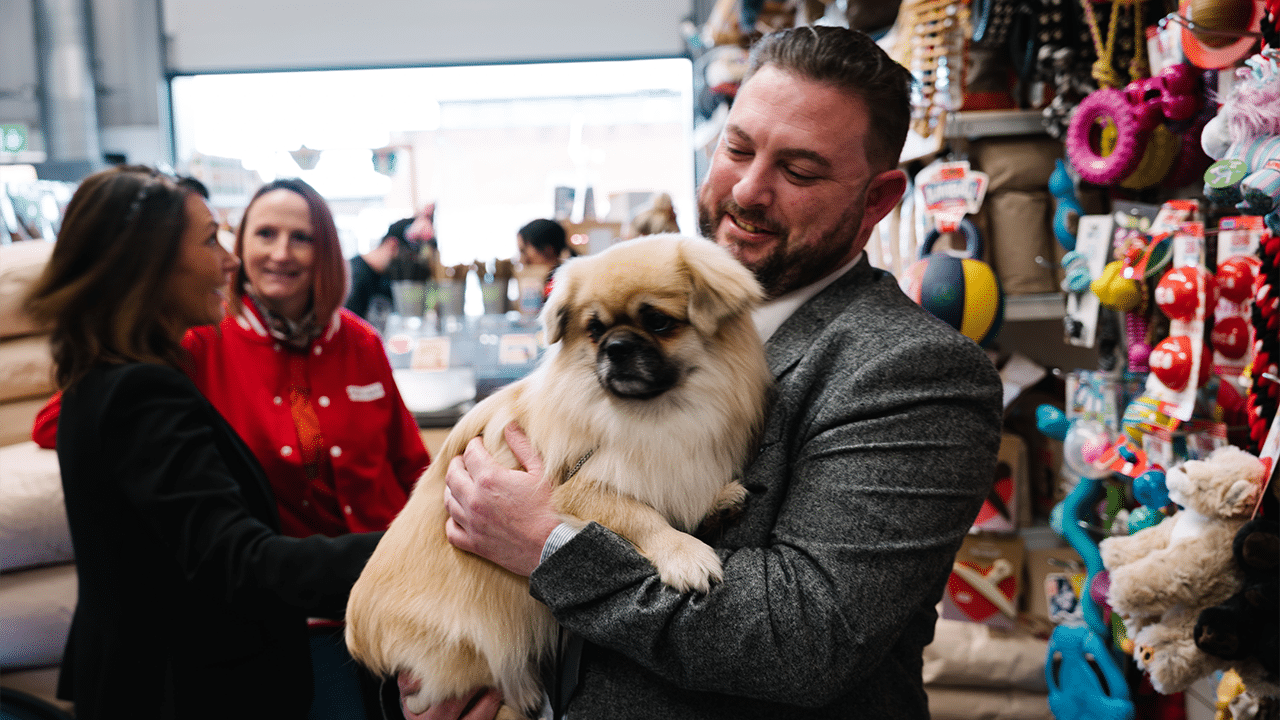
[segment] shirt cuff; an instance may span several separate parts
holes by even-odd
[[[548,537],[545,543],[540,556],[540,563],[545,562],[554,552],[567,543],[577,535],[580,530],[573,527],[566,523],[562,522],[554,529]]]

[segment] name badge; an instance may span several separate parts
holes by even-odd
[[[386,396],[386,392],[381,382],[376,382],[372,384],[361,386],[347,386],[346,391],[350,400],[354,402],[371,402],[382,398]]]

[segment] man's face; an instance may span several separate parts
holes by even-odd
[[[861,251],[874,226],[900,198],[906,178],[898,169],[873,174],[863,147],[869,120],[862,101],[834,87],[767,65],[756,72],[738,92],[699,196],[699,223],[703,234],[730,250],[762,282],[769,297],[777,297],[815,281],[844,265]]]

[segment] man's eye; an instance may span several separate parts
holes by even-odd
[[[795,180],[801,182],[811,182],[818,179],[818,176],[813,175],[789,168],[785,172]]]

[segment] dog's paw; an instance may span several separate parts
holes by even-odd
[[[654,538],[643,552],[657,568],[661,581],[679,591],[696,590],[700,592],[709,592],[711,582],[722,580],[723,571],[720,559],[708,545],[692,536],[673,529]]]
[[[425,691],[420,690],[411,694],[401,694],[401,703],[404,710],[414,714],[420,714],[425,712],[430,706],[430,701]]]
[[[736,516],[742,509],[749,494],[746,488],[739,482],[733,481],[723,486],[717,495],[711,510],[712,513]]]
[[[743,485],[736,481],[729,483],[722,487],[715,499],[708,513],[693,534],[702,539],[707,539],[712,537],[737,521],[743,512],[749,493]]]

